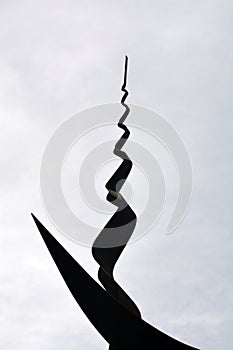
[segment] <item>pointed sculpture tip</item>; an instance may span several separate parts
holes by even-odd
[[[37,226],[42,224],[40,222],[33,213],[31,213],[31,215],[33,219]]]
[[[128,57],[129,56],[125,55],[125,64],[126,68],[128,64]]]
[[[31,215],[35,223],[37,224],[38,220],[32,212]]]
[[[129,56],[125,55],[125,59],[124,70],[124,84],[123,82],[124,86],[126,86],[127,81],[127,77],[128,65],[128,57]]]

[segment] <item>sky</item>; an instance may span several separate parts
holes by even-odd
[[[107,344],[89,322],[68,291],[38,233],[30,215],[32,211],[85,269],[96,279],[98,267],[91,255],[90,249],[76,244],[59,233],[45,212],[40,193],[39,175],[41,159],[46,145],[56,129],[71,116],[92,106],[120,101],[124,54],[129,56],[128,88],[130,92],[129,103],[144,106],[160,113],[175,129],[183,140],[191,158],[193,170],[193,192],[189,210],[183,222],[173,234],[167,236],[162,222],[141,239],[126,248],[116,266],[116,279],[133,298],[139,307],[144,319],[154,326],[180,340],[205,350],[231,350],[233,346],[233,282],[232,193],[233,169],[232,165],[233,57],[233,4],[231,0],[218,1],[214,0],[96,1],[30,1],[0,0],[0,131],[0,160],[1,164],[0,181],[1,194],[0,229],[0,296],[1,348],[12,350],[48,350],[79,349],[96,350],[107,349]],[[172,184],[172,170],[165,175]]]

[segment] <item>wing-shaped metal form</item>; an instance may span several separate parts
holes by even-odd
[[[111,349],[117,350],[158,349],[196,349],[196,348],[186,345],[160,331],[133,314],[121,305],[104,290],[80,265],[64,248],[51,234],[36,217],[32,213],[32,216],[43,239],[51,255],[67,286],[78,304],[96,329],[109,344]]]

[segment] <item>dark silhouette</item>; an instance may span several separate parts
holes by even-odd
[[[93,325],[108,343],[110,350],[169,349],[197,349],[179,341],[160,331],[141,319],[140,311],[132,300],[114,279],[113,274],[114,267],[131,236],[135,227],[137,218],[134,212],[119,192],[128,176],[132,167],[132,162],[126,153],[121,150],[123,146],[128,138],[130,133],[127,127],[123,124],[130,110],[128,106],[124,103],[128,94],[126,89],[127,67],[128,59],[126,56],[125,65],[124,82],[122,87],[123,95],[121,102],[125,108],[125,112],[119,121],[118,126],[125,131],[115,146],[114,153],[122,159],[122,162],[105,186],[108,191],[107,200],[118,208],[96,239],[92,247],[93,256],[100,266],[98,274],[99,279],[105,290],[79,265],[33,214],[31,214],[43,239],[66,284],[76,301]]]
[[[95,241],[92,248],[92,252],[95,259],[100,265],[98,276],[100,281],[110,295],[129,311],[140,318],[140,313],[137,307],[134,303],[121,287],[117,283],[113,277],[113,270],[116,263],[132,234],[135,227],[137,218],[134,212],[119,192],[124,184],[132,168],[132,162],[126,153],[121,150],[130,134],[128,128],[123,124],[127,117],[131,109],[124,103],[128,95],[128,91],[126,90],[127,76],[128,58],[126,55],[125,64],[124,81],[121,89],[124,93],[120,103],[125,107],[125,111],[120,119],[117,126],[125,131],[116,144],[113,153],[123,159],[123,161],[106,184],[105,186],[109,192],[106,199],[118,208],[99,235]],[[110,246],[114,243],[115,246]]]

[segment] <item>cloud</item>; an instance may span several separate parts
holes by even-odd
[[[58,235],[43,210],[39,190],[39,167],[44,148],[49,138],[58,126],[69,117],[81,110],[98,104],[118,101],[121,95],[120,90],[124,54],[129,54],[129,102],[159,110],[181,135],[191,155],[194,173],[194,192],[189,212],[179,229],[172,236],[164,236],[162,224],[143,239],[126,249],[117,266],[116,277],[137,302],[146,320],[179,338],[207,350],[232,349],[232,286],[232,236],[231,232],[232,182],[232,71],[232,14],[233,6],[231,1],[178,1],[114,2],[50,1],[2,1],[0,18],[1,80],[0,84],[1,104],[1,236],[2,248],[0,269],[1,281],[1,319],[4,330],[1,336],[1,345],[12,350],[69,348],[102,349],[107,346],[75,304],[42,243],[29,214],[32,210],[95,278],[97,269],[88,249],[75,245]]]

